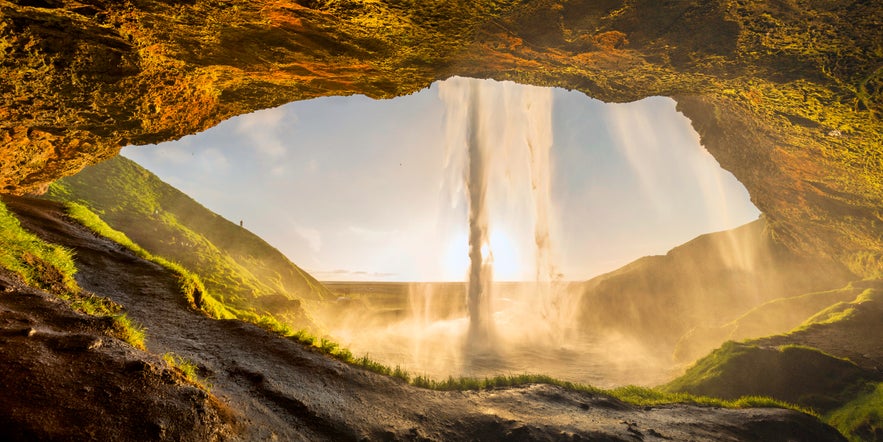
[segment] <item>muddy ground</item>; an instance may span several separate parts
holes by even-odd
[[[66,219],[58,204],[35,199],[3,197],[8,207],[18,215],[25,227],[47,240],[74,249],[78,266],[77,282],[85,289],[123,305],[131,318],[147,328],[147,352],[136,350],[107,335],[107,321],[77,314],[48,294],[21,285],[7,274],[0,279],[0,371],[3,393],[0,397],[0,431],[6,440],[501,440],[843,440],[839,433],[810,416],[781,408],[736,410],[682,405],[638,408],[611,398],[542,385],[471,392],[441,392],[422,389],[333,360],[300,344],[239,321],[211,319],[189,309],[179,291],[175,275]],[[195,362],[211,391],[204,393],[167,368],[158,356],[169,351]]]

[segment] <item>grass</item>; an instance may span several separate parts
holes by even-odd
[[[771,348],[730,341],[700,360],[683,375],[664,386],[662,390],[673,393],[682,392],[733,399],[744,394],[754,394],[772,397],[824,412],[828,411],[850,400],[855,386],[863,384],[868,377],[864,370],[848,360],[835,357],[810,347],[795,345],[787,345]]]
[[[351,365],[398,379],[417,387],[438,390],[476,391],[485,389],[521,386],[540,383],[559,386],[566,389],[610,396],[638,406],[651,406],[678,403],[734,408],[757,407],[775,407],[796,409],[808,413],[812,411],[787,402],[759,396],[742,396],[729,399],[721,399],[695,394],[631,386],[609,390],[558,380],[548,376],[527,374],[498,376],[486,378],[453,377],[443,380],[437,380],[424,376],[414,376],[399,366],[390,367],[373,360],[368,355],[356,357],[347,349],[330,339],[315,336],[305,331],[296,331],[273,316],[259,313],[251,309],[234,307],[210,295],[199,277],[178,264],[161,257],[155,256],[131,240],[127,235],[112,228],[86,206],[73,202],[67,202],[69,215],[97,233],[116,241],[132,250],[140,256],[162,265],[178,274],[182,292],[194,308],[201,309],[214,318],[235,318],[250,322],[315,349],[319,353],[325,354]]]
[[[324,352],[345,361],[352,361],[352,355],[349,351],[326,339],[317,339],[305,332],[296,332],[289,326],[270,314],[257,312],[253,309],[234,307],[215,297],[208,291],[198,275],[179,264],[151,253],[130,239],[127,235],[112,228],[86,206],[75,202],[66,202],[65,206],[69,216],[94,232],[118,243],[129,249],[140,257],[160,265],[178,275],[178,280],[181,293],[192,307],[215,319],[237,319],[252,323],[272,332],[285,336],[292,336],[309,345],[315,344]],[[131,340],[136,347],[143,348],[143,332],[141,332],[140,346],[135,344],[139,342],[139,330],[137,325],[124,335]],[[118,320],[128,325],[128,319],[123,316]]]
[[[864,389],[855,399],[824,416],[825,421],[836,428],[852,442],[858,442],[866,440],[879,440],[883,432],[883,383],[867,383]]]
[[[141,350],[146,350],[145,342],[146,334],[144,327],[131,320],[126,314],[123,314],[114,316],[114,330],[117,336],[118,337],[131,345]]]
[[[120,313],[121,307],[109,299],[85,292],[79,286],[74,278],[76,271],[73,252],[61,246],[48,243],[23,228],[17,218],[8,210],[4,204],[0,204],[0,266],[18,275],[27,284],[47,291],[68,302],[74,310],[93,316],[110,316],[114,318],[113,335],[139,349],[145,349],[145,333],[143,328],[129,319],[124,313]]]
[[[50,186],[48,198],[65,203],[74,203],[88,209],[92,214],[127,238],[126,246],[132,248],[133,243],[145,251],[182,265],[189,271],[199,276],[205,288],[226,304],[244,307],[260,306],[255,301],[263,296],[281,293],[295,295],[304,299],[320,299],[331,294],[324,286],[291,262],[277,250],[247,230],[217,215],[130,160],[122,157],[118,157],[86,169],[74,176],[62,179]]]
[[[449,377],[443,380],[437,380],[424,375],[415,376],[399,366],[391,367],[375,361],[367,355],[356,357],[347,349],[328,339],[316,337],[305,331],[299,331],[287,336],[291,339],[311,347],[316,351],[328,355],[351,365],[380,374],[392,377],[419,388],[441,391],[478,391],[499,388],[521,387],[534,384],[544,384],[557,386],[568,390],[608,396],[636,406],[655,406],[671,404],[688,404],[702,406],[730,408],[749,408],[766,407],[792,409],[818,417],[815,411],[795,404],[757,395],[740,397],[730,400],[679,392],[669,392],[658,389],[635,386],[626,386],[607,390],[588,385],[559,380],[547,375],[535,374],[501,375],[483,378],[467,377]]]
[[[79,293],[80,289],[74,278],[76,268],[73,258],[73,252],[61,246],[47,243],[35,235],[25,230],[15,216],[0,202],[0,229],[3,233],[0,237],[0,265],[18,275],[27,284],[60,294],[69,295]]]
[[[153,261],[178,274],[182,293],[194,308],[199,308],[212,317],[220,319],[235,318],[250,322],[312,348],[316,351],[357,367],[398,379],[415,387],[445,391],[473,391],[541,384],[553,385],[570,390],[609,396],[637,406],[654,406],[677,403],[732,408],[763,407],[789,408],[812,414],[812,411],[792,404],[765,397],[749,396],[728,400],[680,392],[670,392],[642,387],[630,386],[607,390],[556,379],[549,376],[532,374],[504,375],[483,378],[461,377],[450,377],[444,380],[437,380],[421,375],[415,376],[399,366],[390,367],[373,360],[369,356],[355,357],[352,352],[330,339],[315,336],[304,330],[296,331],[273,316],[229,306],[211,296],[206,290],[199,277],[178,264],[152,254],[141,247],[124,234],[110,227],[97,215],[88,208],[78,203],[68,202],[66,206],[70,216],[92,230],[125,246],[141,257]],[[169,365],[180,370],[184,377],[200,386],[202,382],[196,374],[196,367],[190,362],[174,354],[167,354],[163,357]],[[115,320],[125,332],[125,339],[137,347],[143,348],[144,331],[123,315],[118,315]]]
[[[182,266],[165,258],[156,256],[134,242],[125,234],[112,228],[86,206],[75,202],[66,202],[65,205],[68,216],[85,226],[97,234],[107,238],[127,248],[140,257],[160,265],[178,275],[181,291],[192,307],[203,311],[210,316],[217,319],[232,319],[238,317],[221,302],[210,295],[199,277]]]
[[[837,429],[851,441],[878,440],[883,432],[883,383],[878,382],[878,377],[863,370],[848,360],[828,355],[814,348],[797,345],[786,345],[775,348],[763,348],[742,343],[728,342],[708,356],[700,360],[681,377],[662,387],[665,392],[688,392],[727,397],[735,392],[758,391],[774,398],[792,400],[800,410],[814,415]],[[736,400],[762,404],[768,399],[749,397]],[[864,293],[858,297],[863,299],[871,296]]]
[[[169,366],[171,368],[177,371],[188,381],[205,391],[209,391],[211,386],[207,384],[206,379],[202,378],[198,375],[198,369],[197,365],[188,359],[171,352],[163,354],[163,359]]]

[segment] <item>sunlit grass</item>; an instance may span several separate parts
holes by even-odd
[[[295,293],[303,299],[321,299],[330,294],[326,288],[264,241],[235,224],[221,218],[135,163],[121,156],[89,168],[78,174],[53,183],[47,193],[47,198],[64,203],[75,203],[88,211],[86,215],[91,218],[97,217],[118,233],[115,237],[105,231],[106,236],[119,242],[146,258],[145,251],[152,254],[155,260],[162,259],[181,266],[189,273],[198,275],[202,286],[197,293],[209,293],[225,305],[261,309],[260,297],[280,293]],[[206,310],[217,310],[221,307],[207,301]]]
[[[201,378],[198,374],[198,366],[190,360],[171,352],[167,353],[163,354],[163,360],[173,369],[177,370],[187,380],[201,389],[207,391],[211,388],[207,383],[206,379]]]
[[[484,378],[452,377],[442,380],[436,380],[423,375],[415,376],[399,366],[391,367],[373,360],[369,356],[355,357],[350,350],[325,337],[317,337],[304,330],[296,331],[271,315],[235,308],[211,296],[206,290],[199,277],[178,264],[151,254],[136,244],[124,234],[111,228],[89,209],[76,203],[67,203],[70,215],[97,233],[114,240],[129,248],[139,256],[157,263],[178,274],[182,292],[192,306],[204,311],[210,316],[217,319],[238,319],[246,321],[310,347],[316,351],[351,365],[394,378],[419,388],[446,391],[478,391],[490,389],[516,387],[538,384],[554,385],[569,390],[612,397],[636,406],[654,406],[677,403],[730,408],[771,407],[793,409],[812,414],[810,410],[770,398],[751,396],[728,400],[682,393],[674,393],[643,387],[628,386],[609,390],[560,380],[544,375],[531,374],[505,375]],[[176,359],[174,355],[169,355],[167,361],[171,365],[178,366],[187,377],[195,376],[195,371],[189,375],[185,372],[186,363]]]
[[[848,403],[826,415],[824,420],[836,428],[852,442],[858,442],[866,440],[874,440],[875,435],[879,435],[883,430],[883,383],[868,383],[865,387],[865,391]]]
[[[667,392],[659,389],[636,386],[627,386],[610,389],[603,389],[588,385],[559,380],[548,375],[536,374],[501,375],[481,378],[452,376],[442,380],[437,380],[425,375],[414,375],[399,366],[391,367],[371,359],[368,355],[356,357],[347,349],[326,338],[318,338],[305,331],[299,331],[287,337],[293,340],[349,364],[376,373],[392,377],[419,388],[441,391],[479,391],[500,388],[522,387],[534,384],[543,384],[556,386],[568,390],[612,397],[632,405],[644,407],[672,404],[688,404],[700,406],[732,408],[781,408],[795,410],[818,417],[814,411],[797,405],[767,397],[757,396],[746,396],[731,400],[683,393]]]
[[[119,305],[106,298],[85,292],[81,289],[74,278],[76,271],[73,252],[61,246],[48,243],[23,228],[18,220],[1,202],[0,205],[0,266],[17,274],[26,284],[43,289],[68,302],[74,310],[93,316],[110,316],[114,318],[113,334],[136,348],[145,349],[145,333],[143,327],[134,323],[124,314],[119,314],[121,309]]]
[[[137,244],[122,232],[115,230],[107,224],[96,214],[84,205],[68,201],[65,205],[67,213],[70,217],[97,234],[109,239],[127,248],[140,257],[160,265],[178,275],[181,291],[192,307],[200,309],[216,319],[232,319],[238,317],[229,310],[225,305],[210,295],[199,277],[179,264],[152,254]]]
[[[144,327],[131,320],[126,314],[122,314],[114,316],[114,331],[117,336],[134,347],[142,350],[146,350],[145,340],[146,334]]]
[[[76,268],[73,258],[73,252],[61,246],[47,243],[35,235],[25,230],[15,216],[9,212],[5,205],[0,202],[0,228],[3,232],[0,236],[0,266],[9,270],[21,277],[23,281],[29,285],[48,290],[61,295],[77,294],[80,290],[74,278]]]

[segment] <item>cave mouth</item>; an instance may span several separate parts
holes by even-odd
[[[650,355],[642,345],[619,336],[575,333],[575,314],[558,314],[554,328],[522,315],[531,309],[537,262],[530,252],[535,239],[529,180],[519,179],[521,157],[511,152],[497,161],[506,165],[490,172],[489,192],[496,195],[489,214],[496,226],[489,239],[494,258],[495,321],[502,339],[490,350],[467,356],[461,346],[468,321],[462,301],[468,258],[467,212],[462,171],[453,166],[446,135],[455,110],[440,99],[441,82],[413,95],[378,102],[361,96],[318,98],[233,118],[208,131],[154,147],[127,147],[122,153],[214,211],[258,234],[345,298],[347,305],[316,305],[313,312],[338,340],[357,354],[368,354],[386,364],[437,377],[538,371],[568,380],[606,386],[629,383],[654,384],[669,378],[673,368]],[[571,284],[617,268],[642,256],[660,254],[701,234],[733,228],[756,219],[759,213],[742,185],[704,150],[695,132],[670,98],[654,97],[627,104],[605,104],[577,92],[552,89],[547,130],[551,133],[549,198],[556,273],[550,282],[566,301],[556,301],[562,311],[574,309],[580,295]],[[486,130],[496,133],[493,144],[523,143],[525,121],[511,121],[512,97],[528,86],[485,80],[479,83],[495,106],[487,108]],[[355,296],[370,308],[357,312],[347,307]]]

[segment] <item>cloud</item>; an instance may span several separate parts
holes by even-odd
[[[242,116],[237,119],[236,133],[248,137],[254,149],[259,153],[270,158],[278,158],[285,154],[286,146],[279,134],[285,130],[285,123],[296,121],[296,116],[288,114],[282,106],[271,109],[263,110]]]
[[[205,170],[215,173],[220,172],[227,172],[230,168],[230,163],[227,157],[222,152],[217,149],[211,148],[203,149],[200,155],[202,166]]]
[[[313,252],[318,253],[321,249],[322,242],[321,237],[319,230],[315,229],[298,226],[295,226],[294,229],[295,233],[305,240],[310,248]]]
[[[307,164],[307,170],[314,173],[319,171],[319,162],[315,159],[311,159]]]
[[[400,232],[396,229],[392,230],[378,230],[370,229],[358,226],[348,226],[347,232],[358,237],[362,240],[369,241],[380,241],[387,240],[391,237],[398,236]]]
[[[306,270],[312,275],[320,279],[327,279],[331,278],[344,279],[355,279],[364,280],[374,278],[384,279],[394,277],[398,275],[397,273],[385,272],[373,272],[356,270],[338,269],[332,270]]]

